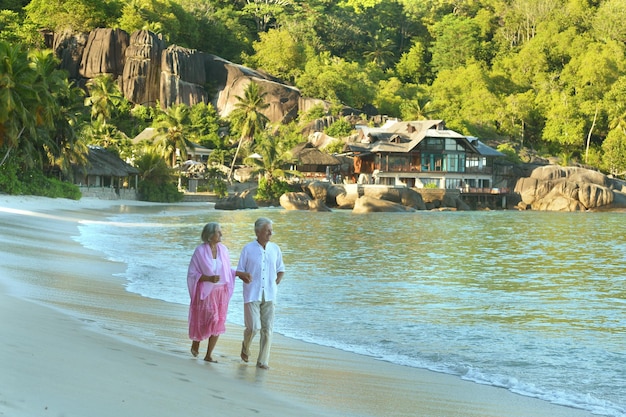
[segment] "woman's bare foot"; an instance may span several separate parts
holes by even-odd
[[[208,356],[209,357],[205,357],[204,360],[205,361],[213,363],[217,363],[217,360],[214,360],[212,357]]]
[[[191,350],[191,354],[195,357],[197,357],[199,353],[199,342],[197,341],[193,341],[192,343]]]

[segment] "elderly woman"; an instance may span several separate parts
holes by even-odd
[[[222,233],[220,225],[214,221],[205,225],[201,234],[202,244],[196,247],[192,256],[188,269],[187,281],[190,297],[189,320],[189,336],[192,341],[191,352],[194,357],[198,355],[200,342],[208,338],[208,348],[204,360],[210,362],[218,362],[211,356],[220,334],[224,334],[228,306],[233,293],[235,276],[239,276],[246,283],[249,279],[249,274],[244,272],[237,272],[230,264],[229,252],[226,246],[221,243]]]

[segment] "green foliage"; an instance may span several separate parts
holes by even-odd
[[[327,115],[327,111],[323,104],[316,104],[307,111],[306,113],[300,114],[299,118],[301,122],[308,122],[325,117]]]
[[[326,152],[330,154],[336,154],[341,153],[343,152],[346,145],[343,140],[339,139],[335,139],[323,149]]]
[[[259,68],[270,74],[290,83],[294,83],[299,74],[304,70],[306,59],[304,47],[296,41],[290,33],[284,29],[271,29],[265,33],[260,33],[260,39],[252,44],[256,54],[249,57],[244,57],[244,64],[253,68]]]
[[[187,135],[189,140],[211,149],[222,148],[226,146],[223,140],[218,133],[220,128],[223,123],[212,104],[199,103],[191,107],[188,117],[190,125],[187,130]]]
[[[215,193],[220,199],[228,195],[227,184],[224,180],[217,178],[209,178],[207,183],[208,191]]]
[[[0,166],[0,192],[12,195],[33,195],[54,198],[66,198],[75,200],[79,200],[82,195],[78,186],[58,179],[45,176],[39,169],[31,169],[25,170],[21,169],[17,158],[12,158],[4,164]]]
[[[269,182],[267,178],[261,178],[256,194],[254,198],[258,201],[263,202],[270,204],[277,204],[281,196],[286,193],[292,191],[290,186],[286,181],[275,179]]]
[[[12,195],[18,195],[23,194],[24,185],[22,183],[19,177],[20,167],[14,158],[9,158],[4,164],[0,165],[0,192]]]
[[[33,22],[41,28],[49,29],[60,32],[67,29],[77,32],[88,32],[99,27],[112,27],[115,16],[110,14],[113,10],[105,0],[32,0],[24,9],[29,20]]]
[[[157,184],[146,180],[141,180],[138,184],[138,196],[139,200],[152,202],[173,203],[183,201],[184,193],[178,191],[176,184],[172,183]]]
[[[506,160],[507,160],[513,163],[522,163],[521,159],[511,144],[507,143],[504,143],[497,146],[497,150],[505,155]]]
[[[464,134],[507,141],[520,148],[527,146],[557,155],[566,152],[578,157],[590,145],[603,169],[614,172],[615,129],[626,127],[625,101],[626,57],[625,3],[621,0],[582,1],[530,0],[455,2],[451,1],[313,0],[309,1],[257,0],[230,2],[222,0],[31,0],[0,0],[0,149],[0,167],[7,150],[24,155],[23,167],[67,166],[81,159],[82,148],[87,141],[121,147],[158,117],[142,105],[131,110],[130,103],[122,101],[101,106],[97,98],[116,99],[114,91],[90,92],[88,106],[94,121],[84,130],[84,109],[77,109],[64,77],[52,71],[50,56],[33,54],[42,47],[45,30],[88,31],[96,27],[121,27],[130,33],[137,29],[150,29],[172,43],[218,55],[235,63],[244,63],[294,84],[305,96],[333,103],[332,115],[346,106],[404,119],[443,119],[448,127]],[[217,150],[214,160],[231,160],[232,151],[217,129],[226,125],[209,106],[192,110],[182,126],[185,138]],[[230,138],[236,138],[245,150],[253,145],[254,135],[246,131],[241,113],[228,118],[233,127]],[[323,105],[307,116],[299,115],[302,122],[326,115]],[[174,142],[172,134],[166,149],[175,150]]]
[[[602,145],[602,149],[604,153],[603,168],[608,172],[614,175],[622,177],[626,176],[626,132],[622,129],[612,129],[609,133]]]
[[[354,129],[351,123],[344,118],[340,118],[334,122],[329,126],[325,129],[325,133],[330,136],[335,138],[339,138],[349,136]]]
[[[42,34],[38,32],[38,26],[30,22],[25,22],[20,14],[16,11],[4,10],[0,6],[0,41],[5,41],[9,43],[15,44],[19,43],[30,46],[34,48],[44,48],[44,40]]]
[[[332,102],[339,102],[357,108],[361,108],[372,102],[375,94],[374,80],[370,76],[373,68],[362,65],[356,62],[351,62],[337,57],[333,57],[325,52],[316,57],[307,61],[304,72],[297,80],[297,85],[301,88],[303,95],[322,99]]]
[[[172,43],[187,47],[193,46],[198,40],[198,21],[175,0],[136,0],[124,4],[121,10],[117,25],[128,33],[132,33],[137,30],[149,30],[155,33],[162,35],[164,39]]]
[[[480,29],[472,20],[465,17],[454,15],[447,15],[433,27],[434,36],[435,40],[432,47],[432,60],[431,65],[436,72],[444,70],[453,70],[466,65],[479,58],[480,46]]]
[[[152,152],[146,152],[138,157],[135,162],[136,166],[140,172],[140,180],[138,184],[138,198],[143,201],[160,202],[177,202],[182,200],[184,193],[178,191],[178,187],[175,183],[176,179],[172,170],[165,161],[159,154]]]
[[[416,40],[408,51],[402,54],[396,65],[395,70],[396,74],[403,82],[412,83],[419,83],[425,81],[428,71],[428,67],[426,61],[426,49],[420,41]]]

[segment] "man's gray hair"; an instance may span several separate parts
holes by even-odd
[[[258,218],[255,222],[254,227],[255,232],[259,232],[265,225],[273,225],[273,222],[269,219],[264,217],[260,217],[262,218]]]

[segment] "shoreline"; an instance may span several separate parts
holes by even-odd
[[[592,416],[589,412],[514,394],[504,389],[461,380],[455,376],[397,365],[356,354],[275,335],[271,371],[263,371],[242,363],[238,357],[242,328],[229,323],[216,348],[217,364],[209,364],[191,357],[186,332],[187,307],[142,297],[124,290],[124,280],[117,275],[126,270],[124,265],[107,260],[100,254],[84,248],[74,240],[79,222],[104,220],[108,208],[124,205],[159,206],[153,203],[91,200],[77,201],[0,195],[0,227],[2,239],[0,292],[3,340],[0,344],[3,374],[0,381],[11,389],[0,395],[0,415],[38,415],[46,402],[51,412],[68,415],[104,415],[138,413],[166,416],[208,409],[225,415],[378,416],[536,416]],[[62,386],[72,387],[71,400],[54,380],[66,381]],[[85,376],[86,370],[97,366],[97,376]],[[35,385],[42,391],[34,393],[27,388]],[[103,410],[94,414],[93,408]]]

